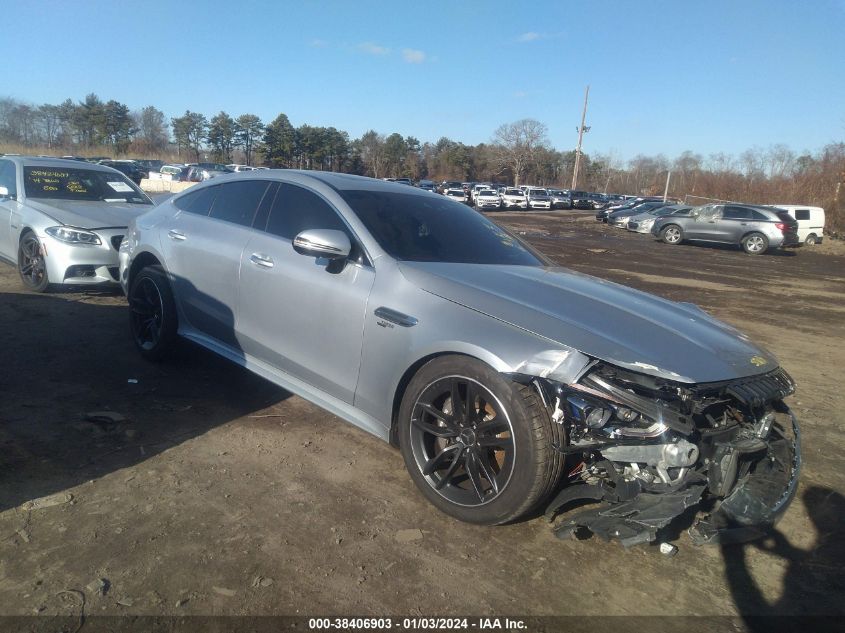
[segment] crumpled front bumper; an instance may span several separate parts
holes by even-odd
[[[619,479],[612,485],[573,484],[563,489],[546,509],[546,518],[553,520],[562,507],[574,502],[599,501],[599,506],[592,505],[556,526],[555,531],[559,538],[577,537],[586,530],[606,540],[617,539],[626,547],[655,541],[659,531],[688,510],[707,513],[695,520],[688,532],[694,544],[721,544],[745,542],[761,537],[780,520],[796,494],[801,468],[800,432],[797,420],[789,409],[784,410],[792,424],[785,435],[773,428],[766,440],[765,454],[752,462],[751,468],[735,481],[726,496],[714,498],[712,477],[704,473],[677,488],[656,492],[643,490],[638,482]]]

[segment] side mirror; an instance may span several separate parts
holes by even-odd
[[[343,231],[327,229],[311,229],[300,232],[293,240],[293,248],[299,254],[333,260],[345,259],[349,256],[352,246],[348,236]]]

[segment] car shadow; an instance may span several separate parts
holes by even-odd
[[[692,247],[701,249],[716,250],[726,252],[732,252],[745,255],[744,251],[740,246],[732,244],[727,244],[711,242],[685,241],[679,246],[688,247]],[[766,257],[770,256],[779,257],[795,257],[797,254],[794,248],[790,247],[786,248],[780,248],[767,250],[762,256]],[[662,240],[655,238],[656,242],[662,243]]]
[[[721,546],[726,572],[727,583],[737,608],[750,630],[778,630],[776,618],[790,616],[796,619],[796,630],[826,630],[828,626],[842,623],[837,619],[845,614],[845,605],[842,598],[845,594],[845,521],[845,497],[838,492],[814,484],[803,491],[802,500],[816,533],[815,544],[809,549],[802,549],[792,544],[783,533],[776,529],[766,538],[746,544]],[[766,597],[749,569],[749,559],[754,553],[754,549],[780,558],[777,565],[785,568],[780,597],[772,601]],[[822,616],[823,620],[804,619],[810,616]]]
[[[6,361],[0,364],[0,511],[65,490],[138,463],[219,426],[286,399],[291,394],[235,364],[194,345],[183,343],[166,363],[152,363],[142,360],[129,335],[129,307],[104,293],[89,295],[0,293],[0,341]]]

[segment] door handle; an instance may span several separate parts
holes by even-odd
[[[742,222],[741,225],[742,226],[747,226],[747,223],[746,222]]]
[[[266,255],[259,253],[253,253],[249,258],[252,263],[258,266],[267,268],[271,268],[274,266],[274,262],[272,258]]]
[[[168,237],[173,240],[178,241],[184,241],[187,236],[183,233],[179,231],[175,230],[168,230]]]

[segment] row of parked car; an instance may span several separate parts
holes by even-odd
[[[108,166],[121,172],[139,186],[142,179],[160,179],[187,182],[201,182],[222,174],[261,169],[269,169],[265,167],[258,167],[241,164],[225,164],[210,162],[188,163],[166,163],[162,160],[156,159],[114,159],[102,156],[91,157],[71,156],[62,156],[61,159],[92,163]],[[44,155],[39,158],[52,158]]]
[[[603,207],[608,204],[625,201],[626,196],[614,194],[598,194],[573,190],[548,188],[528,185],[516,187],[509,186],[498,183],[465,183],[445,181],[442,184],[429,189],[482,210],[513,209],[580,209],[589,210]]]
[[[803,205],[757,205],[732,203],[692,206],[661,198],[638,198],[622,204],[599,210],[595,218],[609,225],[655,236],[668,244],[676,245],[686,241],[721,243],[739,245],[748,254],[761,254],[771,249],[805,244],[813,245],[822,243],[825,218],[823,208]]]

